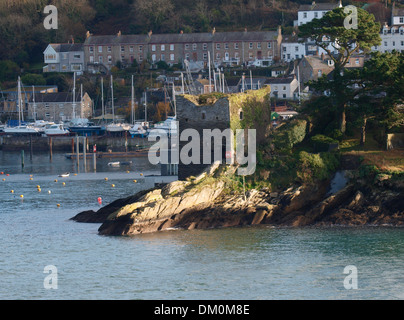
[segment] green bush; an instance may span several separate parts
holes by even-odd
[[[318,134],[309,139],[312,141],[314,149],[318,152],[324,152],[329,150],[330,143],[331,144],[338,144],[338,141],[333,139],[333,138],[320,134]]]
[[[273,139],[275,150],[282,152],[289,151],[297,144],[303,141],[306,136],[307,120],[295,119],[283,126],[277,131],[275,133]]]
[[[302,150],[299,154],[299,166],[297,176],[304,182],[309,182],[317,180],[323,180],[329,178],[332,173],[338,168],[339,164],[339,158],[338,154],[330,153],[329,152],[312,154]]]

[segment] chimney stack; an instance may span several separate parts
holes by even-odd
[[[216,31],[215,26],[212,31],[212,35],[214,35]]]
[[[119,38],[121,35],[121,31],[119,31],[117,35]]]
[[[151,38],[152,34],[152,30],[151,29],[148,33],[148,37]]]

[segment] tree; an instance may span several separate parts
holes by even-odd
[[[346,126],[346,109],[348,101],[346,93],[347,84],[344,81],[343,73],[344,68],[352,54],[361,50],[368,52],[372,46],[379,45],[381,41],[380,34],[380,24],[374,21],[374,16],[362,9],[357,8],[357,24],[356,28],[345,28],[344,23],[349,17],[349,13],[345,13],[343,8],[337,8],[328,12],[320,19],[314,19],[310,22],[299,27],[299,36],[304,39],[313,41],[318,46],[323,49],[334,62],[333,79],[326,84],[324,82],[320,85],[326,85],[330,92],[332,102],[340,119],[340,131],[345,134]]]

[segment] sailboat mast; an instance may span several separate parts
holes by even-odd
[[[115,123],[114,108],[114,102],[113,87],[113,77],[111,74],[111,103],[112,111],[113,119],[113,123]]]
[[[76,85],[76,74],[74,71],[74,75],[73,79],[74,77],[73,90],[73,98],[72,102],[73,100],[72,107],[72,119],[75,119],[76,117],[75,111],[76,107],[76,87],[75,89]]]
[[[35,97],[35,93],[34,86],[32,86],[32,90],[33,104],[33,118],[35,122],[36,120],[36,108]]]
[[[105,115],[104,108],[104,96],[103,81],[103,77],[101,77],[101,92],[102,98],[101,96],[102,106],[102,118],[104,121],[104,113]]]
[[[134,76],[132,75],[131,92],[131,119],[133,126],[135,122],[134,103]]]
[[[208,51],[208,61],[209,77],[209,90],[210,94],[212,92],[211,87],[211,70],[210,55],[210,51]]]
[[[23,121],[23,113],[21,101],[21,81],[19,76],[18,79],[18,103],[19,119],[19,126],[21,126],[21,122]]]
[[[83,102],[83,86],[81,83],[80,92],[81,101],[80,104],[80,117],[83,118],[84,118],[83,105],[84,105]]]

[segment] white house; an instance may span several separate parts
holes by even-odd
[[[404,52],[404,23],[402,26],[394,25],[390,27],[384,24],[381,35],[381,44],[378,46],[372,46],[371,51],[378,51],[383,53],[390,52],[394,50]]]
[[[316,18],[319,19],[323,17],[326,13],[327,12],[332,10],[338,7],[342,7],[342,5],[341,1],[338,3],[316,3],[314,0],[310,6],[310,4],[306,5],[300,5],[298,12],[298,20],[293,22],[295,26],[300,26],[311,21]]]
[[[271,97],[274,97],[280,99],[296,100],[299,98],[298,95],[298,89],[299,85],[297,80],[295,76],[291,77],[273,78],[267,80],[265,83],[266,85],[270,85],[271,89]]]
[[[293,61],[293,60],[302,58],[307,54],[306,51],[306,44],[304,43],[299,43],[297,37],[293,36],[289,36],[291,37],[283,37],[283,40],[281,46],[281,58],[284,62],[288,62]]]
[[[43,72],[75,72],[79,74],[84,71],[84,55],[83,44],[69,44],[49,44],[44,53],[44,63],[47,64],[43,69]]]
[[[391,24],[394,26],[404,26],[404,8],[397,8],[395,7],[395,3],[393,3],[392,13]]]

